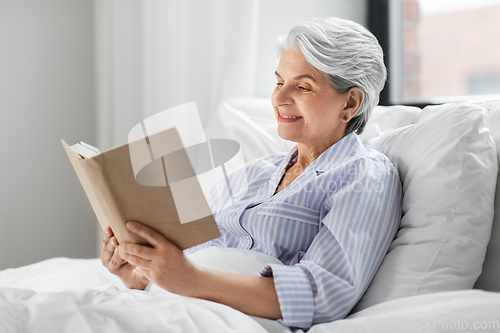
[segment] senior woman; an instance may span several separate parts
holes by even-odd
[[[272,155],[247,163],[248,190],[243,198],[218,212],[216,218],[222,237],[185,251],[193,251],[209,246],[233,247],[263,252],[279,259],[284,265],[266,264],[259,277],[233,274],[197,267],[189,263],[183,252],[160,235],[140,223],[129,222],[126,227],[151,242],[153,248],[128,243],[118,245],[110,229],[105,232],[102,259],[104,265],[130,288],[144,289],[150,281],[171,292],[226,304],[247,314],[279,320],[285,325],[306,328],[312,325],[345,317],[363,294],[378,269],[397,230],[401,217],[401,183],[396,169],[382,153],[364,148],[357,137],[363,130],[386,79],[382,50],[374,36],[359,24],[338,18],[314,20],[295,26],[287,36],[278,39],[280,61],[275,74],[278,83],[271,98],[281,138],[298,143],[288,154]],[[213,204],[223,208],[227,202],[216,198]]]

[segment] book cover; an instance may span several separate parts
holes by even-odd
[[[220,233],[185,149],[177,149],[184,146],[175,128],[171,128],[148,137],[148,147],[151,140],[160,139],[169,144],[167,150],[174,153],[158,158],[151,163],[144,162],[139,172],[135,172],[131,159],[131,150],[134,155],[145,151],[144,140],[138,140],[117,147],[90,158],[83,158],[62,140],[64,148],[89,200],[102,228],[110,226],[119,242],[132,242],[142,244],[148,244],[144,239],[128,231],[124,224],[128,221],[138,221],[154,229],[180,248],[185,249],[219,237]],[[163,179],[147,179],[157,177],[163,175]],[[152,169],[157,172],[145,172]]]

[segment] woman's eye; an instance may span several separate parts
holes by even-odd
[[[305,87],[299,86],[299,89],[302,91],[310,91],[311,89]]]
[[[277,82],[276,85],[278,86],[282,86],[283,84],[284,83]]]

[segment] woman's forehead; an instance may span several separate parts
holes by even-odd
[[[319,82],[322,78],[322,72],[317,69],[310,64],[306,59],[300,50],[296,49],[285,49],[282,53],[280,59],[276,75],[280,77],[284,75],[291,76],[296,79],[309,78],[314,81]]]

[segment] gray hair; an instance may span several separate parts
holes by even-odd
[[[329,81],[336,90],[341,93],[347,92],[351,87],[358,87],[364,91],[364,100],[358,112],[347,124],[345,135],[354,132],[358,135],[362,133],[374,107],[378,104],[380,92],[383,88],[387,77],[387,72],[383,60],[383,51],[375,36],[360,24],[348,20],[337,18],[326,18],[322,19],[316,19],[295,25],[288,35],[280,36],[277,40],[278,57],[286,49],[300,49],[307,61],[315,68],[326,74]]]

